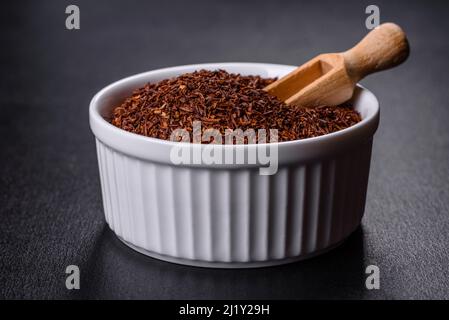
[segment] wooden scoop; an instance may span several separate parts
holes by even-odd
[[[405,61],[409,54],[409,45],[405,34],[398,25],[391,23],[384,23],[373,30],[355,46],[347,52],[322,54],[309,61],[282,78],[267,86],[263,89],[289,105],[309,107],[327,106],[336,106],[348,100],[352,97],[356,83],[369,74],[394,67]]]

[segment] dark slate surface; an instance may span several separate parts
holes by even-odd
[[[449,261],[449,124],[449,81],[448,4],[444,1],[375,1],[381,8],[382,21],[395,20],[408,32],[413,52],[409,61],[397,70],[372,76],[363,83],[376,93],[382,104],[381,124],[375,140],[366,211],[362,226],[343,246],[318,258],[282,267],[253,270],[209,270],[179,266],[150,259],[132,251],[119,242],[104,223],[94,140],[88,125],[88,103],[93,94],[108,83],[131,74],[162,67],[201,62],[244,61],[299,64],[318,53],[344,50],[366,33],[364,26],[366,1],[329,1],[247,2],[222,0],[186,3],[169,1],[76,1],[81,10],[81,31],[67,31],[64,26],[66,1],[40,1],[3,4],[0,13],[1,66],[0,95],[1,114],[0,119],[0,298],[184,298],[191,299],[214,298],[228,299],[235,298],[337,298],[352,299],[449,298],[449,280],[447,276]],[[72,263],[81,268],[81,291],[68,291],[65,287],[65,267]],[[378,265],[381,271],[381,289],[374,291],[366,291],[364,269],[369,264]]]

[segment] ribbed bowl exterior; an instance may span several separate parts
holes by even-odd
[[[121,238],[139,248],[160,255],[196,261],[226,263],[245,263],[281,260],[309,255],[332,246],[345,238],[358,227],[363,215],[369,170],[372,140],[343,153],[318,161],[280,166],[276,175],[268,176],[259,175],[258,170],[253,168],[230,170],[226,169],[196,168],[183,167],[138,159],[118,152],[97,140],[97,147],[104,208],[107,222],[112,230]]]

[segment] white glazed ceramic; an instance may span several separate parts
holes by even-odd
[[[249,164],[229,165],[174,165],[170,160],[170,150],[176,143],[137,135],[117,128],[104,119],[110,117],[111,109],[125,99],[132,91],[148,82],[155,82],[199,69],[224,69],[230,72],[267,77],[280,77],[292,70],[293,66],[251,63],[218,63],[175,67],[142,73],[111,84],[95,95],[90,105],[90,125],[96,139],[104,209],[107,223],[120,239],[133,248],[147,255],[168,261],[199,266],[232,268],[276,265],[303,259],[323,252],[339,244],[359,226],[364,210],[373,136],[378,126],[379,116],[379,103],[370,91],[358,86],[352,102],[364,119],[352,127],[324,136],[296,141],[278,143],[279,166],[277,174],[270,176],[259,175],[258,166]],[[215,146],[233,148],[258,148],[258,145]],[[203,148],[204,145],[182,144],[182,148]]]

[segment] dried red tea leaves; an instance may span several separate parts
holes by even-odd
[[[158,83],[148,84],[138,89],[120,105],[113,110],[112,124],[127,131],[150,137],[168,140],[175,129],[185,129],[191,133],[193,126],[193,121],[201,121],[203,131],[210,128],[217,129],[224,135],[226,129],[240,129],[244,131],[248,129],[265,129],[267,133],[272,129],[278,129],[278,141],[289,141],[319,136],[337,131],[351,126],[359,122],[361,118],[359,114],[349,106],[335,106],[311,108],[291,107],[262,90],[266,86],[276,80],[263,78],[256,76],[243,76],[239,74],[231,74],[223,70],[211,71],[201,70],[191,73],[186,73],[176,78],[164,80]]]

